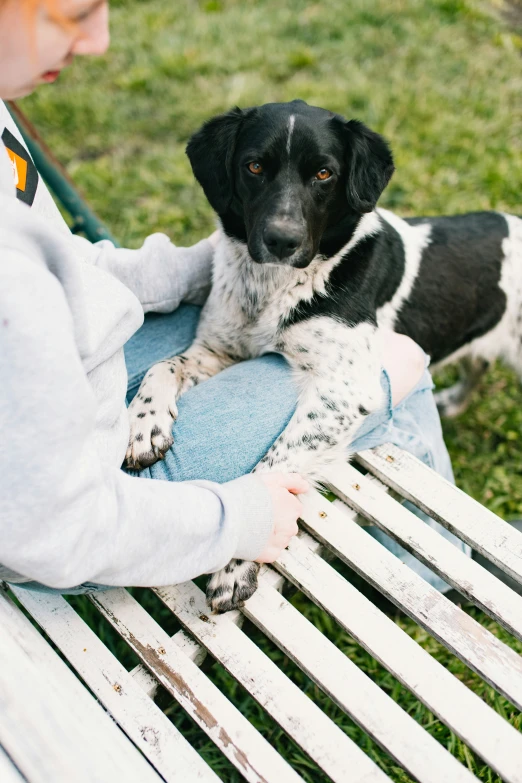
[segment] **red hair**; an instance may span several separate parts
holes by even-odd
[[[43,6],[52,20],[66,27],[70,27],[74,25],[74,23],[64,15],[60,9],[58,0],[17,0],[17,2],[22,2],[24,9],[24,15],[27,21],[32,21],[39,7]]]
[[[38,8],[43,6],[47,12],[48,16],[54,21],[65,27],[74,27],[74,22],[67,18],[60,9],[58,0],[11,0],[11,2],[20,3],[23,7],[23,12],[25,20],[28,26],[32,25],[33,20]],[[0,8],[9,4],[10,0],[0,0]]]

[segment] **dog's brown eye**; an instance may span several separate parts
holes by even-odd
[[[315,177],[317,180],[324,181],[328,179],[332,176],[332,172],[328,169],[326,168],[322,168],[316,173]]]
[[[255,161],[254,161],[250,163],[249,162],[248,167],[249,171],[254,174],[257,175],[261,174],[263,172],[263,168],[261,164]]]

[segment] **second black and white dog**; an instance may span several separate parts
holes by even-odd
[[[299,402],[292,419],[255,470],[290,470],[320,480],[326,463],[345,457],[361,420],[382,404],[380,335],[385,328],[408,334],[438,363],[467,355],[489,361],[500,355],[522,372],[522,219],[490,211],[451,217],[404,219],[375,207],[395,168],[386,140],[360,123],[298,101],[233,111],[210,120],[190,140],[187,151],[195,175],[221,222],[221,238],[215,254],[212,290],[202,312],[195,342],[185,353],[152,367],[130,407],[131,437],[127,454],[128,467],[141,468],[161,459],[172,443],[172,427],[177,415],[176,401],[188,389],[234,363],[270,352],[279,352],[289,361],[300,386]],[[206,594],[214,611],[224,611],[239,605],[254,592],[257,582],[257,565],[236,560],[211,577]]]

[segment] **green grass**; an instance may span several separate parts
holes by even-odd
[[[213,216],[191,174],[183,149],[190,134],[208,117],[235,104],[243,106],[297,97],[362,120],[388,137],[396,155],[397,171],[381,202],[401,215],[438,214],[492,208],[521,213],[522,151],[521,105],[522,77],[522,14],[501,17],[500,4],[467,0],[336,0],[313,3],[295,0],[181,0],[122,0],[113,4],[111,53],[98,60],[77,63],[52,87],[45,87],[21,103],[105,222],[124,245],[137,246],[148,233],[159,230],[168,233],[177,244],[190,244],[213,229]],[[487,374],[465,415],[443,425],[459,486],[506,519],[522,515],[521,433],[522,397],[517,378],[498,365]],[[298,594],[292,599],[296,606],[399,703],[482,780],[491,783],[499,779],[329,618]],[[225,672],[216,665],[209,674],[308,781],[325,781],[319,771]],[[399,783],[410,779],[261,634],[252,629],[254,640]],[[521,715],[410,620],[398,616],[401,627],[520,730]],[[233,769],[181,711],[168,703],[167,712],[227,782],[239,779]],[[74,600],[98,632],[132,666],[134,659],[84,600]],[[479,611],[469,608],[471,614],[522,653],[522,647]],[[138,591],[138,596],[164,623],[168,623],[146,591]]]

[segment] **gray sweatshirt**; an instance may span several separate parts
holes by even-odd
[[[129,476],[120,469],[128,443],[129,427],[125,401],[127,377],[122,346],[142,324],[144,312],[171,312],[183,301],[202,302],[209,288],[212,247],[206,239],[191,248],[176,248],[164,234],[151,235],[140,250],[115,249],[110,241],[93,244],[71,234],[42,181],[36,184],[20,147],[23,142],[4,105],[0,103],[0,149],[0,576],[15,581],[35,580],[52,587],[65,588],[88,582],[119,586],[157,586],[180,582],[223,567],[232,557],[255,559],[266,545],[273,524],[270,495],[258,478],[251,475],[221,485],[204,481],[173,483]]]

